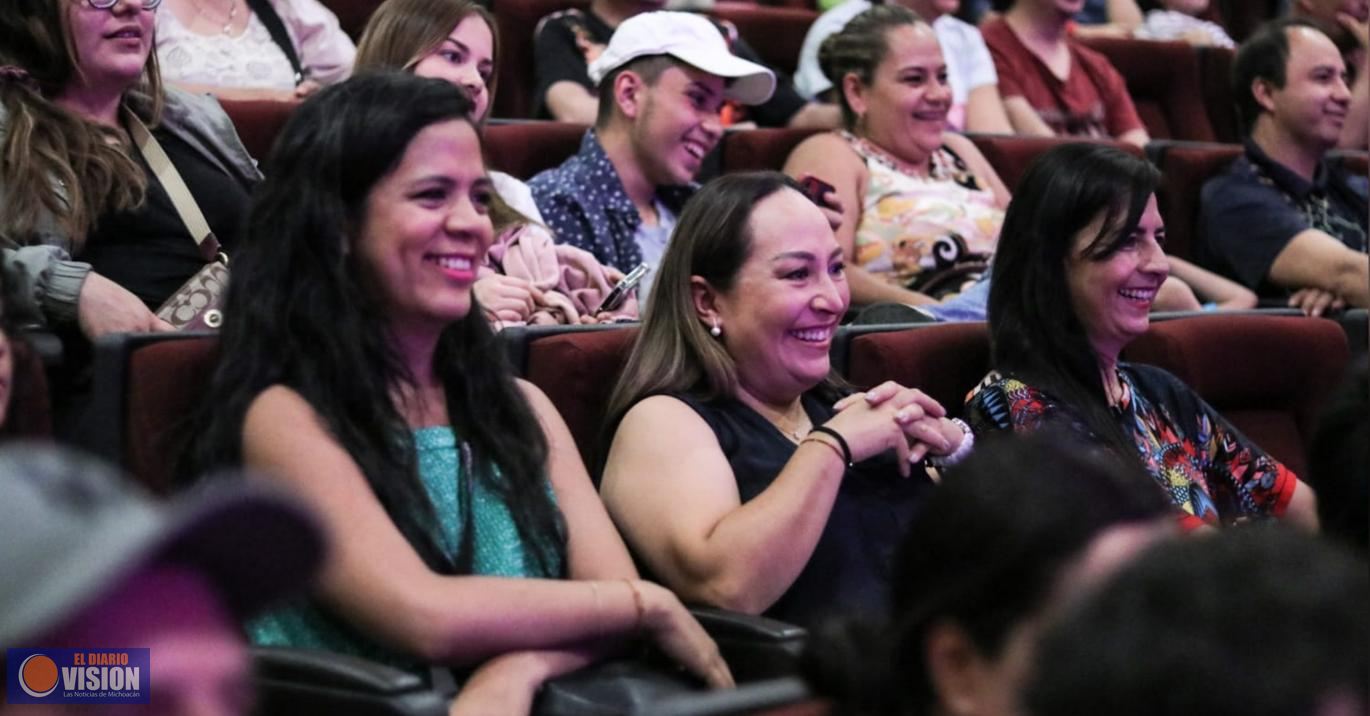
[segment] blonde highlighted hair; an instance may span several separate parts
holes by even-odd
[[[53,99],[82,79],[69,13],[79,10],[71,0],[5,0],[5,11],[0,13],[0,68],[0,110],[4,114],[5,133],[0,148],[0,242],[15,246],[34,242],[44,227],[44,216],[54,217],[58,228],[69,235],[73,252],[79,251],[99,215],[139,207],[145,198],[147,178],[125,133],[63,108]],[[163,93],[155,51],[150,51],[140,80],[124,93],[120,109],[124,122],[132,115],[153,127],[161,117]]]

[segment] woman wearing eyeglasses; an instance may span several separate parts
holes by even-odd
[[[170,328],[152,312],[205,264],[201,250],[133,139],[140,127],[148,127],[224,249],[231,254],[252,186],[261,176],[215,99],[162,88],[154,52],[154,11],[160,0],[5,0],[0,17],[0,244],[3,248],[5,307],[21,322],[39,322],[61,333],[78,331],[91,339],[107,333],[164,330]]]

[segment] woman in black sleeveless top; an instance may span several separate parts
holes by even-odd
[[[686,208],[664,258],[640,334],[609,408],[613,438],[600,490],[616,522],[647,567],[685,599],[810,624],[830,612],[881,611],[886,599],[888,553],[930,482],[917,462],[925,456],[963,455],[970,445],[962,427],[946,419],[942,407],[920,392],[889,383],[847,398],[829,377],[828,349],[849,301],[841,250],[823,213],[780,173],[728,175],[704,188]]]

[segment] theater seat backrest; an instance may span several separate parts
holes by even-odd
[[[484,130],[483,147],[490,168],[501,171],[526,181],[541,171],[555,167],[576,153],[587,128],[579,125],[550,121],[531,121],[507,124],[490,125]]]
[[[1078,138],[1056,137],[1037,137],[985,134],[969,134],[967,135],[986,158],[1009,190],[1013,191],[1026,168],[1036,157],[1050,149],[1064,144],[1083,141],[1105,144],[1139,157],[1143,156],[1142,150],[1135,145],[1111,140],[1083,140]]]
[[[134,350],[128,355],[123,444],[126,470],[156,494],[169,494],[175,487],[175,471],[180,457],[190,445],[189,422],[200,400],[204,397],[215,365],[218,343],[216,335],[163,341]]]
[[[761,128],[752,130],[727,132],[722,141],[722,169],[724,173],[767,170],[780,171],[794,148],[805,139],[823,130],[782,128]]]
[[[990,369],[990,342],[986,324],[981,322],[930,324],[901,331],[870,333],[853,337],[849,351],[847,378],[859,388],[872,387],[888,379],[909,387],[920,389],[943,405],[951,416],[962,416],[966,395],[983,379]]]
[[[534,339],[528,345],[526,379],[543,390],[565,420],[586,464],[593,470],[598,461],[599,438],[608,400],[619,379],[638,331],[637,327],[622,327],[614,330],[569,331]]]
[[[1158,207],[1165,222],[1167,231],[1166,250],[1168,254],[1193,261],[1199,239],[1199,218],[1201,206],[1201,190],[1206,181],[1219,173],[1241,153],[1241,147],[1236,145],[1166,143],[1153,143],[1152,154],[1163,175],[1158,194]]]
[[[1282,4],[1290,4],[1280,0],[1218,0],[1224,26],[1232,38],[1239,43],[1249,37],[1259,25],[1280,15]]]
[[[532,94],[535,86],[534,33],[541,19],[556,11],[569,8],[587,9],[589,4],[588,0],[493,0],[491,7],[498,24],[499,53],[497,73],[499,83],[491,116],[499,118],[516,119],[530,118],[533,105]]]
[[[240,138],[251,156],[262,162],[266,160],[277,136],[297,106],[298,102],[291,102],[271,100],[219,100],[222,106],[231,119]]]
[[[1344,169],[1350,173],[1365,176],[1370,172],[1370,154],[1365,151],[1345,150],[1334,151],[1329,155],[1334,161],[1339,162]]]
[[[7,408],[2,411],[4,418],[0,425],[0,439],[22,438],[29,439],[47,439],[52,437],[52,411],[45,366],[39,353],[35,350],[20,336],[11,335],[9,341],[12,365]]]
[[[1128,38],[1100,37],[1081,40],[1089,47],[1105,55],[1126,80],[1128,92],[1150,136],[1156,139],[1180,139],[1192,141],[1214,141],[1215,137],[1205,109],[1199,77],[1198,51],[1186,42],[1158,42]]]
[[[1253,441],[1298,474],[1307,475],[1307,454],[1323,405],[1344,374],[1350,356],[1345,334],[1335,321],[1291,316],[1239,315],[1207,315],[1153,323],[1149,331],[1126,348],[1124,360],[1161,366],[1186,383]]]
[[[709,13],[716,18],[728,21],[735,25],[740,36],[752,47],[763,62],[771,68],[792,75],[796,70],[803,41],[808,30],[818,15],[815,10],[791,7],[777,7],[744,3],[718,3]]]
[[[1231,71],[1235,51],[1228,48],[1206,47],[1199,50],[1199,70],[1204,104],[1216,141],[1224,143],[1240,143],[1243,134],[1235,105],[1235,97],[1232,86]]]
[[[383,0],[321,0],[323,4],[337,16],[341,28],[355,43],[359,40],[371,15]]]

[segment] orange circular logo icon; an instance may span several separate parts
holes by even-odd
[[[40,654],[33,654],[26,658],[21,664],[18,671],[20,686],[30,697],[41,698],[52,693],[56,688],[58,681],[58,669],[55,663],[50,657]]]

